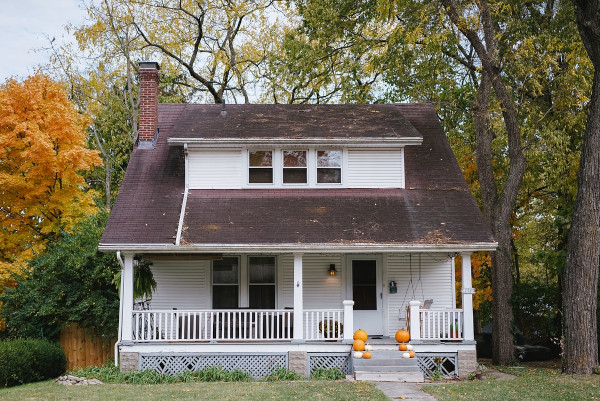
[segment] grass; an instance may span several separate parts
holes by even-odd
[[[126,384],[109,384],[86,386],[64,386],[51,381],[45,381],[0,390],[0,399],[4,401],[15,400],[79,400],[100,401],[113,400],[117,401],[174,399],[179,400],[195,400],[202,399],[214,401],[225,400],[298,400],[324,401],[335,400],[361,401],[365,400],[380,401],[387,400],[383,393],[368,382],[323,381],[268,382],[206,383],[185,383],[142,385]]]
[[[501,371],[518,376],[513,379],[500,380],[496,379],[455,383],[448,383],[424,386],[423,389],[441,401],[450,400],[466,400],[489,401],[493,400],[512,401],[538,401],[600,400],[600,375],[582,376],[576,376],[562,375],[558,369],[536,369],[528,368],[512,369],[508,368]]]

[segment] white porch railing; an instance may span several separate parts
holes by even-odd
[[[138,342],[155,342],[166,341],[170,342],[201,341],[273,341],[278,340],[289,341],[294,338],[294,321],[293,310],[208,310],[204,311],[190,310],[135,310],[132,316],[132,340]],[[350,339],[352,334],[351,319],[344,320],[344,309],[323,309],[319,310],[303,310],[302,315],[302,339],[308,341],[344,340],[344,322],[350,332]],[[344,305],[348,310],[347,318],[352,316],[352,305]]]
[[[160,341],[213,341],[233,340],[256,341],[291,340],[293,336],[293,310],[221,310],[199,311],[166,310],[133,311],[133,341],[147,342]]]
[[[420,339],[425,340],[463,340],[463,309],[419,309],[420,331]]]
[[[343,339],[343,332],[344,312],[343,308],[338,310],[305,310],[303,319],[304,325],[304,340],[339,340]]]

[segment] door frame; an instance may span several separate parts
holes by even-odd
[[[383,299],[384,295],[383,286],[383,259],[381,254],[357,254],[355,255],[351,254],[346,256],[345,270],[346,294],[346,299],[353,300],[352,262],[355,260],[374,260],[376,263],[376,289],[378,293],[376,296],[377,298],[377,311],[372,311],[378,316],[380,323],[380,333],[368,333],[375,335],[381,335],[385,336],[386,323],[384,317],[384,304]],[[355,317],[355,329],[358,329],[357,322]],[[354,311],[355,315],[356,317],[356,311]]]

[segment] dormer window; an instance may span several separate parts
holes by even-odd
[[[291,151],[283,150],[283,184],[307,184],[307,151]]]
[[[329,184],[336,183],[341,183],[341,174],[342,150],[317,150],[317,183]]]
[[[273,184],[273,151],[249,151],[249,183],[262,183]]]

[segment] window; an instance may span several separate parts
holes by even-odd
[[[248,271],[249,287],[249,307],[252,309],[275,309],[275,257],[249,257]]]
[[[307,183],[307,151],[283,151],[283,184],[301,183],[303,184]]]
[[[249,151],[249,183],[273,183],[273,151]]]
[[[233,309],[238,308],[238,296],[239,292],[238,288],[239,266],[239,262],[237,257],[226,257],[221,260],[214,260],[213,263],[212,287],[213,291],[212,298],[213,309]]]
[[[341,166],[342,152],[339,150],[329,150],[327,151],[317,151],[317,183],[341,183]]]

